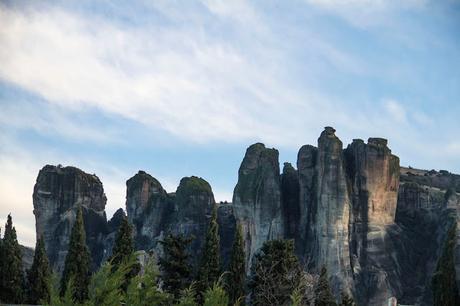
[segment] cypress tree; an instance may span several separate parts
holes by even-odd
[[[454,255],[456,244],[456,239],[457,225],[454,219],[453,223],[448,232],[445,244],[441,255],[438,261],[435,273],[432,278],[433,302],[434,306],[449,306],[460,305],[460,300],[456,281],[455,260]]]
[[[201,255],[201,264],[198,273],[198,293],[200,297],[203,294],[207,288],[209,288],[215,284],[218,280],[220,276],[221,269],[220,268],[220,241],[218,229],[217,216],[217,206],[215,203],[212,209],[211,219],[208,226],[206,238],[204,246]]]
[[[245,258],[244,243],[241,224],[238,224],[235,234],[231,255],[229,267],[229,272],[227,275],[227,288],[231,304],[234,304],[237,300],[245,295],[245,281],[246,275]]]
[[[110,259],[112,272],[114,272],[121,267],[126,261],[130,260],[134,253],[134,249],[133,232],[131,225],[130,225],[126,216],[124,216],[121,222],[116,236],[111,258]],[[124,292],[128,287],[130,279],[134,277],[138,273],[140,269],[140,265],[137,263],[132,265],[131,271],[125,275],[125,279],[121,286]]]
[[[23,289],[24,279],[22,263],[22,256],[20,247],[17,238],[15,227],[13,227],[12,219],[11,215],[8,215],[2,246],[2,280],[1,278],[2,287],[0,300],[7,303],[21,303],[23,299]]]
[[[38,304],[42,302],[49,302],[50,295],[51,273],[48,259],[46,253],[43,237],[40,237],[36,243],[34,258],[32,266],[28,273],[28,281],[29,287],[28,296],[29,303],[34,304]]]
[[[177,300],[180,296],[181,291],[186,289],[189,285],[190,281],[191,268],[189,262],[190,255],[187,251],[188,246],[192,240],[191,238],[187,238],[182,235],[173,235],[169,234],[163,241],[160,241],[163,247],[163,256],[159,258],[159,265],[162,273],[161,278],[164,284],[164,289],[169,293]]]
[[[323,266],[321,270],[320,275],[317,286],[315,292],[315,306],[335,306],[336,302],[331,290],[330,284],[329,283],[327,270],[325,266]]]
[[[255,255],[253,264],[251,268],[251,277],[249,283],[249,288],[251,292],[251,299],[252,305],[285,305],[291,301],[291,296],[299,285],[302,277],[301,272],[302,270],[298,259],[294,252],[294,240],[272,240],[264,243],[259,252]]]
[[[68,252],[65,260],[65,264],[63,274],[61,281],[61,297],[65,294],[69,281],[72,279],[73,286],[72,290],[74,299],[80,303],[87,299],[88,295],[88,287],[90,279],[90,273],[89,269],[90,261],[90,254],[86,242],[86,238],[81,207],[79,207],[74,225],[72,229],[70,238]]]
[[[111,266],[117,267],[124,261],[128,260],[134,251],[133,232],[131,225],[130,225],[126,216],[124,216],[122,220],[119,228],[117,234],[112,252],[111,261]]]

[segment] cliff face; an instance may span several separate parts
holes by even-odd
[[[88,174],[74,167],[47,166],[40,170],[34,189],[33,199],[37,238],[43,235],[47,252],[52,266],[58,273],[62,272],[69,241],[70,232],[76,217],[76,210],[81,206],[83,210],[87,242],[93,259],[92,270],[99,266],[104,255],[104,240],[107,233],[107,222],[105,212],[106,199],[102,184],[97,176]]]
[[[236,218],[242,226],[243,235],[245,242],[247,261],[250,262],[254,254],[262,245],[266,240],[283,238],[284,234],[281,201],[280,171],[278,157],[278,150],[266,148],[263,144],[258,143],[249,147],[246,152],[238,173],[238,182],[234,190],[233,200],[234,212]]]
[[[161,252],[159,242],[167,233],[178,234],[183,234],[194,238],[190,246],[190,252],[194,255],[198,255],[201,251],[204,241],[212,207],[215,203],[214,197],[210,184],[203,179],[195,176],[183,178],[174,194],[168,194],[157,180],[143,171],[139,171],[136,175],[127,181],[127,194],[126,207],[128,219],[135,227],[135,238],[136,248],[140,250],[154,250]],[[228,259],[229,247],[232,242],[235,225],[232,207],[228,205],[218,205],[218,222],[220,226],[221,246],[221,251],[225,259]],[[199,256],[193,256],[194,261],[198,260]]]
[[[396,295],[396,290],[400,288],[395,273],[396,264],[392,256],[395,248],[389,236],[388,232],[394,223],[396,211],[399,182],[399,159],[391,154],[391,150],[387,146],[387,141],[379,138],[369,138],[367,145],[361,140],[356,140],[344,151],[347,161],[347,169],[350,187],[351,208],[350,221],[350,256],[355,282],[355,294],[359,299],[361,303],[376,304],[384,304],[388,297]]]
[[[345,148],[332,127],[326,127],[319,137],[317,146],[305,145],[298,151],[297,170],[287,162],[280,175],[278,151],[258,143],[248,147],[238,172],[238,181],[234,190],[233,203],[218,203],[218,219],[223,267],[227,266],[237,222],[242,224],[249,270],[252,257],[265,241],[273,239],[294,239],[297,253],[307,269],[316,272],[323,266],[327,267],[334,293],[338,298],[342,290],[351,293],[359,305],[385,305],[389,297],[394,296],[403,304],[432,305],[431,279],[449,228],[456,221],[459,231],[456,237],[460,240],[460,176],[443,171],[428,171],[399,167],[399,158],[392,154],[385,139],[369,138],[368,142],[357,139]],[[94,269],[110,255],[116,231],[124,212],[120,208],[108,223],[104,211],[106,200],[102,185],[97,177],[72,167],[45,166],[39,173],[34,190],[34,212],[36,219],[37,236],[43,235],[50,260],[56,271],[61,271],[67,250],[68,239],[78,206],[83,208],[87,242],[92,254]],[[216,204],[211,187],[204,179],[192,176],[182,179],[175,193],[167,193],[156,179],[142,170],[127,181],[126,208],[128,219],[134,226],[136,249],[161,252],[158,242],[168,233],[180,233],[195,237],[190,249],[194,263],[198,261],[205,237],[211,209]],[[460,289],[460,242],[455,248],[457,280]]]

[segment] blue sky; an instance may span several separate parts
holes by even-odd
[[[455,0],[434,1],[424,0],[391,1],[387,0],[304,0],[298,1],[55,1],[0,1],[0,199],[0,223],[4,223],[7,213],[12,212],[21,243],[33,245],[35,237],[32,197],[33,186],[39,169],[46,164],[74,165],[101,178],[108,198],[108,218],[118,207],[124,207],[126,180],[141,169],[155,176],[169,192],[174,192],[182,176],[199,175],[211,183],[217,200],[231,200],[239,165],[247,146],[258,141],[280,150],[280,162],[288,161],[295,164],[298,149],[304,144],[315,144],[324,126],[333,125],[345,146],[354,138],[386,137],[392,151],[401,158],[401,164],[430,169],[446,169],[460,174],[460,2]]]

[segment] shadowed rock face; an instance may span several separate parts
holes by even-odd
[[[246,250],[247,261],[250,262],[255,252],[262,246],[263,242],[272,239],[279,239],[284,237],[284,233],[281,202],[280,169],[279,170],[278,151],[274,149],[268,149],[262,143],[257,143],[248,148],[238,173],[238,182],[234,190],[233,201],[235,218],[241,223]]]
[[[133,225],[135,229],[135,241],[137,249],[149,250],[156,245],[156,239],[160,234],[169,224],[169,219],[174,209],[173,197],[167,194],[159,182],[150,175],[143,171],[140,171],[126,182],[127,189],[126,200],[126,208],[128,219]]]
[[[92,270],[99,266],[104,255],[104,240],[107,233],[107,222],[105,212],[106,199],[102,184],[97,176],[88,174],[74,167],[64,167],[47,165],[40,171],[34,188],[33,199],[37,237],[43,236],[51,265],[58,274],[62,272],[69,241],[70,232],[76,217],[76,210],[81,206],[83,210],[87,242],[93,259]]]
[[[200,253],[205,240],[206,232],[212,208],[215,203],[214,197],[210,184],[203,179],[195,176],[183,178],[174,194],[168,194],[157,180],[143,171],[139,171],[136,175],[127,181],[127,197],[126,206],[129,220],[135,227],[135,238],[136,248],[140,250],[154,250],[161,252],[159,242],[167,233],[179,234],[194,237],[189,249],[195,262],[199,261],[199,256],[194,256]],[[228,204],[218,205],[218,222],[220,226],[221,248],[225,263],[228,258],[235,228],[232,206]]]

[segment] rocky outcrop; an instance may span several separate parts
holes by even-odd
[[[345,150],[347,169],[350,187],[351,208],[350,221],[350,256],[354,277],[355,296],[361,304],[383,305],[391,296],[395,296],[400,287],[395,269],[396,265],[392,256],[395,248],[388,234],[389,227],[393,225],[395,219],[399,181],[399,158],[391,154],[391,150],[387,146],[387,140],[379,138],[369,138],[367,145],[362,140],[356,139]]]
[[[154,250],[161,253],[161,248],[158,243],[168,233],[185,235],[194,238],[190,246],[190,252],[195,255],[200,253],[204,243],[212,207],[216,204],[211,187],[204,179],[195,176],[182,178],[175,193],[168,194],[157,180],[143,171],[139,171],[136,175],[127,181],[127,194],[126,207],[128,215],[128,220],[135,226],[135,241],[137,250]],[[232,206],[228,204],[220,204],[218,208],[218,222],[220,226],[221,248],[225,264],[227,260],[234,234],[235,224]],[[197,262],[200,256],[193,256],[193,261]]]
[[[107,224],[105,211],[106,199],[101,181],[96,175],[88,174],[75,167],[65,167],[48,165],[40,170],[34,187],[33,200],[37,237],[43,236],[47,252],[51,265],[58,274],[62,272],[69,241],[70,232],[76,217],[76,211],[80,206],[83,211],[87,242],[92,256],[92,270],[99,266],[104,256],[104,239],[107,232]]]
[[[280,171],[278,158],[279,154],[276,149],[268,149],[262,143],[257,143],[248,148],[238,172],[238,182],[234,190],[233,199],[234,213],[237,220],[242,225],[243,235],[245,242],[247,261],[250,262],[254,254],[262,245],[266,240],[284,238],[284,230],[281,203]]]
[[[150,175],[143,171],[140,171],[126,182],[126,208],[128,219],[134,226],[135,230],[135,236],[136,248],[140,250],[148,250],[152,248],[156,245],[156,239],[170,224],[169,220],[174,208],[173,197],[167,194],[158,180],[157,180]]]
[[[146,255],[162,253],[158,243],[167,233],[179,233],[194,237],[190,250],[194,263],[198,262],[204,241],[212,207],[218,204],[218,218],[223,268],[228,264],[237,222],[242,225],[249,270],[252,257],[265,241],[273,239],[294,239],[297,253],[307,269],[317,272],[323,265],[327,267],[334,294],[338,297],[341,291],[349,291],[360,305],[383,305],[393,295],[403,304],[432,305],[431,279],[449,228],[455,221],[459,230],[456,237],[460,240],[460,176],[444,171],[430,171],[399,167],[399,158],[392,154],[385,139],[369,138],[367,142],[356,138],[345,150],[333,127],[326,127],[319,137],[317,146],[307,145],[300,147],[297,158],[297,170],[286,162],[280,175],[278,151],[257,143],[248,147],[238,172],[238,181],[234,190],[233,203],[215,203],[211,187],[204,179],[192,176],[183,178],[175,193],[168,193],[156,179],[142,170],[127,181],[126,208],[128,219],[134,226],[136,248]],[[34,213],[36,218],[37,236],[43,235],[51,263],[57,272],[61,271],[67,249],[68,237],[75,218],[75,210],[81,206],[83,210],[87,240],[93,259],[93,269],[110,256],[117,229],[124,215],[120,208],[108,223],[104,211],[106,201],[102,185],[98,178],[73,167],[46,166],[40,171],[34,190]],[[457,278],[460,289],[460,242],[455,249]]]
[[[285,237],[288,239],[296,239],[298,235],[296,234],[299,232],[300,216],[300,194],[299,177],[297,171],[291,164],[286,162],[284,164],[283,171],[281,177],[282,210]]]

